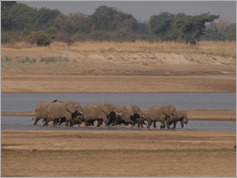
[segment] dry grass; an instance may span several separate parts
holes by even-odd
[[[196,46],[191,46],[184,43],[172,42],[148,42],[144,41],[128,42],[101,42],[87,41],[85,42],[78,42],[73,44],[69,46],[65,43],[61,42],[53,42],[49,48],[57,50],[65,50],[84,53],[105,53],[112,52],[125,53],[123,52],[130,53],[163,53],[186,54],[201,54],[214,55],[226,57],[234,57],[235,59],[236,53],[236,43],[230,41],[226,42],[222,42],[202,41]],[[35,49],[36,51],[41,50],[47,50],[48,47],[36,47],[35,45],[31,45],[24,42],[20,43],[16,43],[12,45],[8,44],[3,46],[2,45],[3,51],[7,48],[11,48],[22,49],[30,48],[33,55]],[[28,55],[32,56],[31,54]]]

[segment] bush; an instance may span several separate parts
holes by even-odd
[[[28,39],[31,44],[37,44],[39,46],[46,46],[50,45],[51,41],[51,40],[48,34],[44,32],[33,32],[29,35]]]
[[[61,58],[63,57],[60,56],[58,57],[42,57],[40,60],[40,62],[47,63],[45,64],[60,62],[66,62],[70,61],[68,57]]]
[[[11,62],[11,58],[7,56],[6,55],[4,62],[9,63]]]
[[[35,63],[37,60],[33,58],[26,57],[26,58],[21,59],[16,62],[20,63]]]

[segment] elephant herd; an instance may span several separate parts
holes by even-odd
[[[39,120],[42,120],[44,126],[48,125],[51,121],[53,124],[53,126],[60,125],[63,123],[67,126],[81,125],[83,122],[87,127],[92,126],[97,123],[96,127],[100,127],[103,123],[107,126],[113,126],[122,125],[122,124],[126,126],[130,125],[144,128],[143,127],[145,124],[148,129],[153,123],[153,127],[156,128],[156,123],[161,122],[160,129],[169,129],[172,124],[175,129],[177,122],[180,122],[182,129],[188,121],[187,113],[183,111],[177,110],[173,105],[167,105],[153,106],[147,110],[141,110],[137,105],[129,104],[124,106],[114,105],[109,103],[97,104],[89,104],[83,107],[82,108],[79,102],[69,101],[55,100],[51,102],[42,102],[37,105],[35,109],[34,122],[35,126]]]

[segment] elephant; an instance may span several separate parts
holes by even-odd
[[[185,111],[177,110],[177,116],[176,120],[170,122],[169,125],[173,124],[173,129],[177,128],[176,127],[177,122],[180,122],[181,126],[181,128],[183,128],[185,123],[186,125],[188,122],[188,117],[186,112]]]
[[[110,121],[110,119],[115,120],[112,118],[117,116],[116,115],[114,111],[114,105],[109,103],[104,103],[102,104],[89,104],[87,105],[83,108],[84,116],[85,125],[87,126],[91,125],[92,121],[98,121],[97,127],[101,126],[103,123],[104,122],[106,126],[108,126]]]
[[[160,126],[161,130],[162,128],[166,128],[169,129],[170,127],[170,123],[176,120],[177,118],[177,111],[175,107],[171,105],[163,105],[159,106],[153,106],[149,109],[148,110],[146,114],[146,120],[148,120],[148,124],[147,128],[150,128],[152,121],[156,129],[156,122],[159,121],[160,121],[162,125]]]
[[[73,117],[74,115],[73,119],[74,117],[74,124],[81,124],[83,121],[83,110],[79,102],[69,101],[56,100],[58,101],[56,102],[61,102],[61,103],[65,102],[72,105],[74,107],[75,111]],[[60,118],[59,121],[59,125],[60,125],[64,122],[66,122],[67,125],[66,118]]]
[[[115,109],[116,113],[118,113],[118,116],[116,121],[114,121],[114,125],[123,124],[127,125],[132,124],[134,126],[135,124],[139,124],[137,125],[140,126],[140,122],[142,117],[143,119],[144,115],[139,106],[131,104],[127,104],[129,105],[121,106],[116,106]]]
[[[60,119],[63,120],[65,120],[66,124],[66,126],[69,122],[71,126],[75,124],[75,119],[76,117],[78,122],[82,122],[83,118],[83,112],[81,107],[79,103],[78,102],[68,101],[57,101],[55,102],[50,104],[47,109],[47,116],[44,125],[49,125],[47,124],[51,121],[53,122],[53,126],[57,125]],[[82,117],[77,117],[80,116]]]
[[[33,126],[34,125],[36,125],[39,120],[42,119],[46,119],[47,115],[47,110],[48,106],[52,103],[48,102],[41,102],[36,106],[35,111],[34,117],[36,117],[31,119],[34,120]]]

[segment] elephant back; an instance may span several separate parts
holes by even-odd
[[[148,109],[146,113],[146,117],[148,117],[150,119],[154,120],[155,118],[159,118],[161,113],[160,106],[152,106],[152,107]]]
[[[68,111],[67,110],[65,102],[53,102],[55,103],[51,103],[48,108],[47,111],[50,117],[53,118],[61,118],[66,116]]]
[[[102,112],[103,112],[107,115],[108,115],[112,112],[115,112],[115,106],[112,104],[108,103],[104,103],[99,105],[98,105]]]
[[[175,119],[177,116],[177,110],[174,106],[170,105],[164,105],[160,106],[160,111],[164,114],[171,119]]]
[[[85,106],[84,105],[83,111],[85,119],[86,118],[91,117],[89,116],[93,116],[97,114],[98,110],[99,109],[97,104],[89,104]]]
[[[47,113],[47,108],[49,107],[50,103],[48,102],[40,102],[35,108],[35,116],[40,117],[46,117]]]

